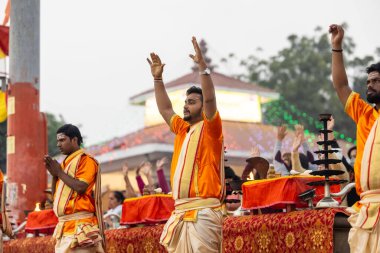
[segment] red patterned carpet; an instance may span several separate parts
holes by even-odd
[[[224,252],[295,252],[299,253],[304,252],[312,253],[333,252],[333,227],[335,214],[343,211],[340,209],[324,209],[318,210],[297,211],[289,213],[283,213],[235,217],[227,217],[224,222],[223,235],[223,246]],[[108,253],[131,252],[137,253],[142,252],[165,252],[164,248],[158,244],[163,225],[139,227],[125,229],[109,230],[106,233]],[[4,244],[4,252],[7,253],[54,253],[54,240],[49,237],[39,237],[37,238],[30,238],[13,240]]]

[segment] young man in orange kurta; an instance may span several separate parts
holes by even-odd
[[[83,151],[80,147],[82,140],[78,127],[68,124],[57,130],[57,145],[62,153],[67,156],[60,166],[59,163],[48,156],[45,157],[45,165],[47,169],[53,177],[52,187],[52,191],[54,195],[54,203],[53,208],[59,220],[53,236],[57,239],[55,252],[104,252],[102,244],[102,226],[99,231],[98,221],[101,216],[99,205],[92,196],[94,187],[96,184],[96,192],[100,187],[100,176],[99,167],[97,161]],[[95,194],[97,198],[100,194]],[[101,218],[99,223],[102,224]]]
[[[192,40],[196,55],[189,55],[199,67],[200,80],[202,89],[194,86],[187,90],[185,103],[182,118],[175,114],[163,83],[162,76],[164,65],[156,54],[152,53],[149,62],[154,79],[155,95],[159,111],[175,136],[174,149],[171,167],[171,178],[172,192],[175,203],[175,210],[165,226],[160,240],[169,252],[220,252],[222,236],[222,219],[221,204],[224,197],[224,150],[223,145],[222,122],[216,106],[215,92],[209,70],[206,65],[196,39]]]
[[[374,206],[380,203],[380,187],[374,187],[368,183],[374,178],[370,178],[370,174],[362,170],[362,161],[365,144],[372,128],[379,116],[380,102],[380,63],[374,64],[367,68],[367,101],[375,106],[370,105],[360,98],[359,94],[352,91],[348,84],[348,81],[344,65],[342,43],[344,35],[344,31],[342,27],[338,25],[330,25],[332,49],[332,70],[333,84],[340,100],[344,106],[346,112],[354,121],[357,125],[357,154],[354,166],[356,189],[361,198],[351,209],[352,213],[349,220],[351,224],[352,228],[349,235],[349,241],[351,252],[379,252],[380,248],[380,225],[378,221],[380,210],[370,210],[370,202]],[[363,220],[375,220],[376,222],[369,224],[364,224]],[[374,174],[380,174],[380,168],[373,168],[378,171]]]

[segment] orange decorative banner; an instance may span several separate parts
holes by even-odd
[[[313,176],[286,176],[277,178],[248,181],[242,185],[243,197],[242,207],[246,209],[257,209],[271,207],[271,208],[282,209],[286,208],[286,204],[295,204],[297,208],[307,207],[307,203],[302,201],[298,197],[299,194],[313,188],[306,183],[323,180],[325,177]],[[315,204],[324,197],[324,186],[318,186],[316,189],[316,193],[314,203]],[[340,185],[333,185],[331,188],[331,192],[335,193],[340,191]],[[341,198],[336,198],[339,203]]]
[[[320,209],[318,210],[294,211],[295,212],[245,216],[237,218],[233,217],[228,217],[224,220],[223,231],[223,252],[296,252],[319,253],[328,253],[337,252],[342,249],[334,249],[333,238],[333,226],[336,213],[344,213],[342,209]]]
[[[338,212],[344,214],[343,209],[321,209],[317,210],[298,211],[287,213],[282,213],[236,217],[228,217],[224,219],[223,228],[223,252],[227,253],[244,252],[306,252],[311,253],[334,252],[334,245],[333,228],[335,216]],[[106,230],[105,234],[107,243],[107,248],[106,252],[118,253],[129,252],[166,252],[163,246],[159,245],[159,239],[163,229],[163,224],[159,225],[121,229]],[[27,253],[54,253],[54,248],[55,240],[49,236],[47,237],[40,237],[11,240],[4,243],[4,253]]]
[[[174,209],[174,201],[172,195],[162,194],[156,194],[152,195],[148,195],[140,197],[134,198],[126,199],[123,204],[122,216],[121,219],[120,224],[125,225],[139,224],[146,223],[155,223],[164,222],[168,220],[171,214]]]

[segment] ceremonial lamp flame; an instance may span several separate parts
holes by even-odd
[[[36,206],[34,210],[35,211],[41,211],[40,207],[40,203],[38,202],[37,201]]]
[[[254,177],[253,172],[250,172],[249,177],[248,176],[247,180],[254,180]]]

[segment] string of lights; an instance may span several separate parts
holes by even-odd
[[[317,129],[322,129],[322,124],[306,113],[298,109],[298,108],[281,97],[280,99],[266,103],[262,105],[265,123],[275,125],[280,125],[285,123],[290,126],[293,126],[302,122],[307,122],[309,126],[313,126]],[[334,131],[334,135],[335,139],[339,140],[343,140],[350,143],[356,145],[356,140],[337,131]],[[319,137],[309,129],[304,129],[305,135],[308,138],[308,142],[312,142]]]

